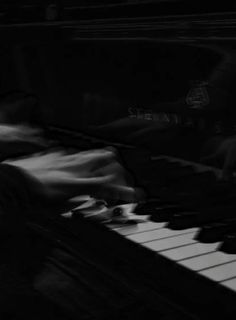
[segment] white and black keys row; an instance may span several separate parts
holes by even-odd
[[[236,291],[236,253],[231,254],[220,251],[221,242],[207,243],[201,243],[195,239],[200,229],[198,228],[191,228],[183,230],[172,230],[165,227],[166,223],[155,223],[150,221],[146,221],[133,226],[112,227],[113,231],[128,239],[133,242],[137,243],[141,246],[153,251],[173,261],[178,264],[183,266],[211,280]]]

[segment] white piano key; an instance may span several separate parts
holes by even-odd
[[[129,235],[143,232],[148,231],[159,229],[164,227],[166,223],[164,222],[160,223],[148,222],[144,222],[142,223],[138,223],[137,225],[118,227],[120,228],[115,228],[114,231],[115,231],[122,235]]]
[[[216,251],[211,253],[202,255],[194,258],[188,259],[181,261],[179,261],[180,264],[194,271],[200,271],[200,270],[212,267],[230,262],[236,260],[236,255],[234,254],[227,254],[222,252]]]
[[[204,244],[202,243],[195,243],[193,244],[187,245],[182,247],[163,251],[160,254],[172,260],[177,261],[196,256],[215,251],[219,244],[219,243]]]
[[[218,266],[207,269],[199,272],[199,274],[203,275],[208,278],[215,281],[223,281],[231,278],[236,277],[236,261],[228,263]]]
[[[236,278],[235,278],[221,282],[221,286],[222,285],[234,291],[236,291]]]
[[[193,239],[195,232],[191,232],[183,235],[173,236],[175,237],[166,238],[149,242],[146,242],[141,245],[155,251],[160,251],[169,249],[179,247],[197,242]]]
[[[133,241],[138,243],[142,243],[160,239],[165,238],[172,237],[178,235],[184,234],[197,231],[197,228],[186,229],[182,230],[172,230],[167,228],[163,228],[161,229],[160,229],[149,231],[139,233],[131,235],[128,235],[127,238]]]

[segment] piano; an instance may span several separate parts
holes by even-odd
[[[0,17],[1,53],[1,93],[11,90],[33,92],[39,99],[42,109],[42,126],[48,139],[56,140],[59,146],[68,151],[72,148],[77,151],[110,146],[117,148],[123,162],[133,175],[137,184],[146,190],[147,199],[136,206],[121,204],[109,223],[89,218],[79,209],[73,211],[70,219],[62,215],[48,216],[49,207],[43,217],[36,215],[28,218],[13,256],[18,261],[17,268],[23,280],[4,317],[13,314],[15,319],[27,314],[50,319],[148,319],[231,319],[235,318],[236,284],[236,217],[235,178],[227,183],[220,180],[221,166],[204,166],[199,159],[215,148],[213,142],[235,134],[235,92],[234,85],[236,77],[235,5],[197,4],[190,8],[185,1],[125,1],[108,5],[94,3],[90,6],[71,2],[56,1],[49,4],[21,4],[2,5]],[[30,283],[30,290],[19,300],[25,279]],[[133,217],[121,223],[116,222],[124,214],[123,210]],[[9,243],[11,249],[16,244]]]

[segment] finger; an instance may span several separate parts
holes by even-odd
[[[130,187],[121,185],[113,184],[107,184],[100,194],[99,195],[99,196],[104,198],[108,203],[110,205],[114,205],[118,202],[127,203],[132,203],[137,202],[141,200],[143,200],[143,192],[140,191],[140,189]]]
[[[58,159],[63,156],[61,152],[54,152],[56,153],[52,153],[34,156],[14,160],[7,160],[4,162],[20,167],[29,171],[30,172],[34,173],[34,170],[42,170],[46,171],[48,169],[53,169],[57,168]]]
[[[121,155],[118,150],[118,149],[112,146],[109,146],[105,148],[107,150],[111,152],[112,152],[114,159],[120,163],[122,165],[124,165],[124,162]]]
[[[97,167],[97,166],[91,171],[92,175],[97,176],[103,176],[112,175],[113,177],[113,182],[122,185],[128,185],[128,182],[126,178],[126,173],[124,168],[117,162],[114,162],[104,166]]]
[[[59,177],[55,174],[54,178],[51,174],[50,180],[48,177],[44,177],[43,182],[45,187],[44,191],[45,195],[51,199],[58,200],[67,200],[78,195],[85,194],[91,195],[96,198],[100,198],[105,200],[111,203],[116,203],[117,201],[130,202],[136,202],[140,197],[140,193],[137,189],[130,187],[113,183],[114,177],[112,176],[89,178],[84,179],[82,178],[76,179],[68,177]]]
[[[105,148],[106,151],[111,152],[111,153],[113,156],[115,158],[120,161],[121,161],[121,157],[119,152],[118,149],[112,146],[109,146]]]
[[[82,168],[82,167],[87,169],[88,170],[94,169],[96,167],[102,167],[113,162],[115,160],[115,156],[111,151],[107,151],[101,150],[97,151],[93,151],[84,153],[78,153],[73,155],[69,155],[65,156],[60,159],[60,167],[63,168]]]
[[[88,151],[84,151],[79,153],[80,154],[84,157],[89,157],[87,158],[94,157],[101,157],[110,158],[114,158],[116,155],[115,148],[114,150],[110,148],[105,148],[103,149],[93,149]]]
[[[97,168],[96,170],[92,171],[92,175],[98,176],[113,175],[114,179],[114,183],[126,186],[133,186],[135,185],[135,181],[131,173],[124,168],[119,162],[114,162],[112,163],[107,165],[103,167]]]
[[[49,175],[38,177],[38,180],[43,184],[44,188],[43,192],[45,196],[51,199],[57,200],[58,199],[62,200],[66,200],[79,195],[83,194],[87,194],[95,197],[103,195],[108,197],[107,186],[111,184],[113,177],[108,176],[104,177],[88,178],[75,178],[67,174],[63,175],[62,172],[54,172]]]

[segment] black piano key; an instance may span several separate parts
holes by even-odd
[[[175,163],[169,162],[165,159],[159,159],[154,168],[151,169],[155,172],[155,181],[147,186],[148,190],[152,190],[152,195],[158,195],[163,198],[167,200],[173,198],[173,201],[178,201],[178,197],[182,203],[185,201],[191,202],[192,198],[196,198],[196,196],[205,196],[205,192],[217,183],[217,177],[213,171],[209,170],[202,172],[197,172],[193,165],[188,165],[184,166],[179,163]],[[170,191],[172,193],[170,197],[169,195]],[[199,202],[198,200],[195,202]]]
[[[219,247],[218,250],[222,251],[226,253],[232,254],[236,253],[236,233],[232,233],[232,234],[227,235],[224,239],[222,243]]]
[[[236,233],[236,219],[226,219],[228,220],[224,220],[221,222],[217,222],[208,224],[202,227],[198,233],[195,237],[195,239],[201,242],[207,243],[211,243],[215,242],[222,241],[224,237],[228,233],[235,231]]]
[[[154,212],[156,208],[158,208],[170,205],[174,205],[173,203],[159,199],[150,199],[143,202],[139,203],[135,209],[135,214],[142,215],[150,215]]]
[[[169,206],[158,207],[160,208],[155,208],[152,213],[150,219],[151,221],[160,222],[166,222],[170,220],[172,216],[178,213],[181,213],[187,211],[182,206],[176,205],[167,205]]]
[[[174,229],[185,228],[189,228],[197,226],[200,226],[213,222],[221,221],[227,218],[234,218],[236,210],[236,206],[223,206],[221,207],[210,207],[205,209],[201,211],[191,212],[186,212],[178,214],[173,215],[170,220],[168,227]]]
[[[199,213],[195,212],[185,212],[181,213],[178,213],[173,215],[167,225],[168,228],[176,230],[181,229],[185,229],[197,226],[199,224],[198,221],[198,217]]]
[[[172,193],[175,200],[181,203],[190,204],[199,206],[203,202],[209,202],[210,197],[206,195],[208,190],[210,190],[212,186],[216,185],[217,179],[213,172],[208,173],[196,173],[190,176],[186,177],[180,181],[172,181],[170,187]]]
[[[215,205],[226,205],[224,204],[231,205],[236,204],[236,196],[235,198],[236,190],[235,185],[234,185],[230,183],[221,181],[217,181],[217,182],[205,190],[204,199],[211,203]]]

